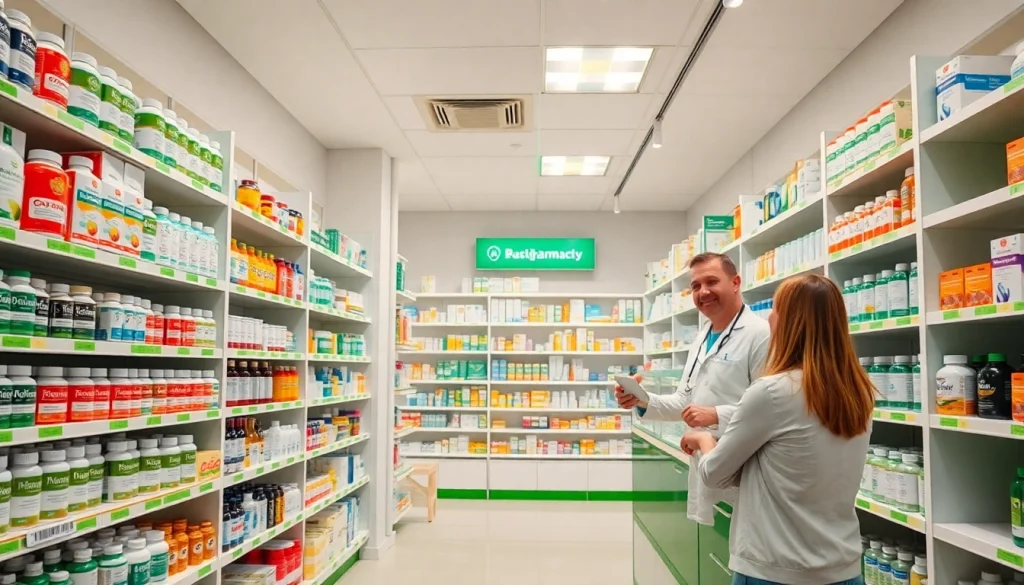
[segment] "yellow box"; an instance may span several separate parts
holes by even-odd
[[[964,268],[964,307],[970,307],[992,304],[994,301],[992,285],[991,268],[991,264],[988,262]]]
[[[222,460],[220,451],[212,450],[205,450],[196,452],[196,463],[198,475],[198,481],[202,482],[216,478],[221,475]]]
[[[941,310],[960,308],[964,307],[964,269],[956,269],[940,273],[939,278],[940,308]]]
[[[1007,144],[1006,148],[1007,154],[1007,172],[1008,184],[1012,185],[1019,182],[1024,181],[1024,138],[1021,138]]]

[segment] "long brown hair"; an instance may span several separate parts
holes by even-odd
[[[802,387],[809,412],[815,415],[828,430],[839,437],[852,438],[867,431],[874,405],[874,389],[867,375],[860,366],[848,330],[847,314],[841,291],[832,280],[814,274],[788,278],[781,283],[775,294],[773,310],[776,314],[776,324],[770,340],[768,357],[764,375],[772,375],[798,369],[803,371]]]

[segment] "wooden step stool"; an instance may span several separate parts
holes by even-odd
[[[403,480],[409,489],[415,503],[416,499],[420,498],[425,499],[428,522],[432,522],[436,514],[437,492],[437,478],[438,464],[435,462],[412,463],[412,473]],[[418,476],[425,476],[425,483],[420,483]]]

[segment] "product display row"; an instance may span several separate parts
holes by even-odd
[[[225,406],[230,407],[293,401],[301,399],[298,368],[294,366],[276,366],[271,368],[268,362],[228,360],[225,389]]]
[[[897,410],[909,410],[918,412],[922,410],[923,387],[921,381],[921,366],[917,355],[911,356],[894,356],[862,357],[859,360],[876,391],[875,407]]]
[[[904,100],[886,100],[857,121],[836,138],[827,144],[825,155],[826,179],[831,189],[856,174],[871,170],[878,159],[888,156],[913,138],[913,114],[911,102]]]
[[[853,247],[911,225],[916,221],[916,187],[913,166],[905,170],[905,178],[899,191],[891,190],[862,205],[858,205],[851,211],[836,217],[829,228],[828,245],[829,254],[839,253],[847,250],[854,251]]]
[[[1024,300],[1024,235],[1015,234],[991,240],[991,261],[946,271],[939,274],[940,309],[944,310],[1020,301]]]
[[[265,463],[279,460],[303,453],[303,446],[306,439],[305,432],[299,429],[297,425],[281,425],[280,421],[271,421],[268,429],[264,430],[261,421],[254,417],[237,417],[228,419],[223,444],[223,466],[225,474],[232,474],[257,467]]]
[[[466,407],[483,408],[487,407],[487,388],[480,386],[472,386],[459,388],[439,388],[431,392],[419,392],[406,395],[406,406],[413,407],[443,407],[462,408]]]
[[[224,490],[224,503],[222,515],[222,532],[221,551],[227,552],[233,549],[296,516],[303,510],[303,499],[301,487],[296,484],[247,483],[229,487]]]
[[[324,307],[358,315],[362,315],[365,307],[362,295],[360,293],[340,288],[331,280],[318,276],[311,271],[309,291],[309,304],[318,307]]]
[[[811,264],[819,263],[823,260],[822,241],[823,234],[822,230],[817,230],[792,241],[786,243],[759,256],[744,265],[743,277],[748,287],[754,286],[758,283],[777,278]]]
[[[323,330],[310,331],[310,338],[308,344],[309,354],[326,355],[336,355],[358,357],[366,357],[366,339],[364,334],[339,333]]]
[[[488,419],[486,415],[464,414],[428,414],[416,412],[401,412],[398,427],[403,428],[441,428],[464,429],[477,429],[486,431],[488,427]]]
[[[925,514],[924,497],[926,486],[922,464],[924,452],[918,448],[905,448],[887,447],[883,445],[874,445],[869,447],[860,486],[860,493],[878,502],[890,505],[904,512]]]
[[[353,370],[344,366],[326,367],[311,368],[307,375],[308,387],[307,395],[314,397],[314,400],[324,400],[359,397],[368,397],[367,379],[365,374]]]
[[[599,338],[594,330],[583,327],[549,334],[546,343],[536,342],[525,334],[517,334],[510,337],[495,337],[491,346],[491,351],[498,352],[528,352],[532,351],[540,353],[551,352],[611,352],[634,353],[639,351],[642,346],[642,340],[632,337]]]
[[[239,205],[257,213],[282,229],[301,238],[305,233],[305,222],[300,210],[290,209],[287,203],[283,201],[279,201],[271,194],[261,192],[258,181],[250,179],[245,179],[240,182],[236,191],[235,200]]]
[[[631,440],[625,439],[600,440],[590,439],[582,439],[574,441],[554,441],[540,439],[529,435],[525,437],[511,437],[506,440],[491,440],[490,445],[490,455],[526,455],[541,458],[548,456],[571,456],[575,457],[602,456],[619,456],[626,458],[631,455]]]
[[[895,264],[895,270],[884,270],[874,275],[870,274],[844,281],[842,291],[850,323],[860,323],[919,314],[920,310],[920,303],[917,262]]]
[[[593,415],[582,418],[568,419],[540,415],[538,416],[525,416],[521,418],[522,429],[574,430],[584,431],[589,430],[623,430],[628,431],[630,427],[630,418],[619,415],[602,416],[598,415]],[[492,424],[494,429],[503,429],[510,428],[504,420],[495,420]]]
[[[287,261],[232,239],[231,243],[229,279],[231,283],[261,292],[276,294],[283,297],[300,301],[305,300],[305,277],[299,264]]]
[[[936,372],[935,389],[935,407],[939,414],[961,416],[976,416],[987,419],[1024,421],[1024,373],[1019,373],[1018,368],[1008,364],[1006,355],[1001,353],[974,355],[969,366],[967,355],[943,355],[943,367]]]

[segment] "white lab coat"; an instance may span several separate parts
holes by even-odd
[[[770,331],[768,322],[755,314],[750,308],[745,306],[742,312],[721,334],[709,351],[706,346],[706,338],[711,328],[710,321],[702,327],[690,347],[680,383],[675,393],[670,395],[650,395],[649,405],[640,420],[680,421],[682,417],[682,410],[688,405],[715,406],[720,424],[706,429],[717,438],[724,433],[744,392],[760,374],[767,356]],[[714,524],[713,505],[721,500],[734,504],[738,491],[734,488],[722,490],[708,488],[701,483],[696,470],[700,456],[696,452],[691,458],[692,464],[688,479],[688,517],[700,523],[710,525]],[[691,392],[687,391],[689,377]]]

